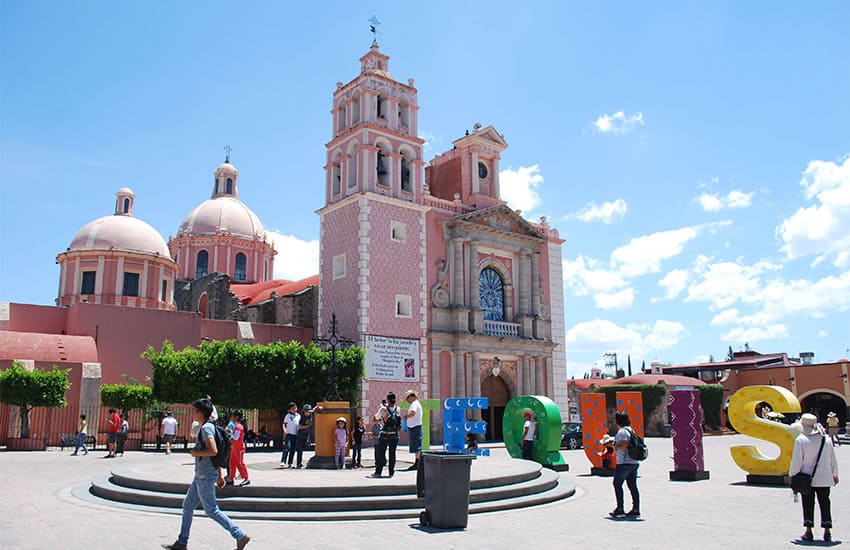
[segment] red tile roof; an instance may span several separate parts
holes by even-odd
[[[264,301],[270,298],[273,292],[278,296],[285,296],[292,295],[312,286],[318,286],[319,279],[319,275],[314,275],[297,281],[281,280],[273,280],[260,283],[250,284],[231,284],[230,289],[245,305]]]

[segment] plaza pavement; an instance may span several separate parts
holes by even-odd
[[[672,465],[671,439],[649,438],[650,458],[640,466],[642,520],[610,520],[606,514],[614,507],[611,479],[588,476],[590,466],[582,451],[563,451],[571,469],[562,475],[573,476],[578,487],[575,496],[552,504],[520,510],[470,515],[467,530],[439,531],[422,528],[413,520],[314,522],[241,521],[240,526],[253,538],[247,549],[309,549],[414,548],[418,549],[545,548],[613,548],[772,549],[800,547],[797,538],[802,532],[801,509],[788,488],[749,486],[744,483],[745,473],[734,464],[728,450],[731,445],[756,444],[769,455],[772,445],[740,435],[705,438],[705,462],[712,479],[698,482],[669,482],[668,473]],[[191,467],[174,468],[189,461],[186,453],[168,455],[145,452],[128,452],[124,458],[105,460],[101,451],[71,458],[68,451],[53,450],[39,453],[0,452],[0,546],[3,550],[100,548],[155,549],[176,539],[180,516],[122,509],[80,500],[70,490],[116,468],[131,467],[147,468],[152,464],[162,463],[164,471],[185,471],[185,483],[191,480]],[[850,544],[850,446],[835,448],[843,480],[832,492],[835,545]],[[203,516],[195,518],[189,547],[194,550],[234,548],[233,540],[219,526]],[[261,466],[279,460],[278,452],[249,452],[247,461]],[[311,474],[302,470],[274,470],[263,474],[284,478]],[[331,472],[326,475],[363,477],[368,470]],[[411,460],[400,448],[399,459]],[[395,478],[415,475],[399,471]],[[504,448],[494,448],[493,453],[504,453]]]

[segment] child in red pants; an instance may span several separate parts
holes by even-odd
[[[245,454],[245,446],[244,437],[245,429],[242,422],[243,418],[242,412],[238,410],[231,412],[231,422],[232,426],[231,431],[232,444],[229,465],[229,472],[231,477],[225,481],[232,485],[237,471],[242,480],[239,486],[245,486],[250,485],[249,474],[244,460]]]

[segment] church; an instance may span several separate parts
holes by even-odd
[[[418,95],[412,78],[403,84],[389,73],[389,59],[375,43],[360,59],[360,73],[347,83],[338,82],[332,96],[332,134],[326,145],[324,198],[317,196],[321,257],[317,275],[300,281],[273,280],[274,250],[262,222],[238,197],[239,172],[228,157],[214,170],[211,197],[190,211],[167,242],[152,226],[133,216],[136,194],[126,187],[117,191],[113,214],[85,224],[58,256],[59,288],[55,306],[0,303],[0,369],[19,359],[30,368],[58,364],[73,368],[67,416],[71,423],[82,412],[98,418],[98,385],[122,382],[124,374],[143,381],[151,368],[139,355],[149,345],[159,348],[166,337],[179,348],[198,345],[205,339],[263,343],[278,340],[308,341],[331,336],[331,319],[336,319],[334,335],[366,348],[366,374],[361,387],[360,412],[373,414],[387,392],[414,389],[424,398],[488,396],[489,408],[474,414],[488,421],[488,439],[501,439],[501,411],[513,395],[547,395],[565,412],[567,405],[561,239],[545,218],[529,222],[499,198],[499,160],[508,143],[494,127],[476,124],[453,142],[453,148],[426,161],[418,131]],[[10,410],[0,408],[0,438],[8,438]],[[145,189],[140,200],[158,191]]]

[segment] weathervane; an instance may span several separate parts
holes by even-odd
[[[377,26],[382,24],[378,21],[374,13],[373,16],[368,20],[370,24],[370,31],[373,35],[373,39],[372,46],[378,46],[377,39],[377,33],[378,35]]]
[[[225,162],[229,163],[230,156],[232,151],[232,147],[229,145],[225,145],[224,150],[226,154],[226,158]]]

